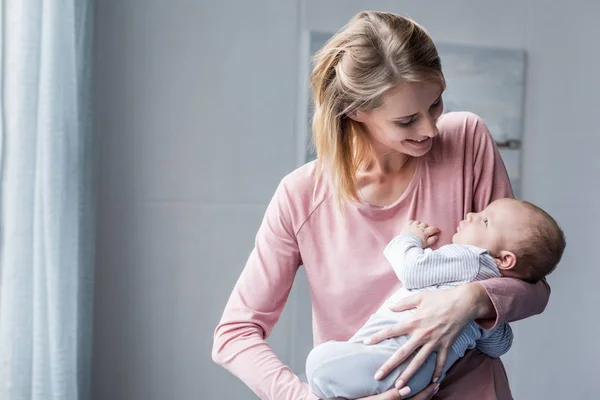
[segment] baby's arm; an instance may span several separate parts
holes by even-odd
[[[510,324],[506,323],[498,326],[490,331],[486,331],[482,337],[476,342],[476,348],[491,358],[497,358],[507,353],[512,346],[513,338],[513,333]]]
[[[471,282],[479,272],[479,254],[463,246],[451,245],[444,246],[436,251],[422,248],[424,242],[429,244],[431,236],[435,235],[427,232],[439,232],[436,227],[434,231],[426,225],[410,221],[405,233],[393,239],[385,248],[384,255],[389,262],[406,289],[418,289],[443,284],[453,283],[457,284]],[[425,229],[416,230],[419,225],[423,225]]]

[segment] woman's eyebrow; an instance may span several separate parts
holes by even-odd
[[[419,114],[417,113],[415,113],[410,115],[399,117],[393,117],[392,120],[394,120],[409,119],[414,117]]]

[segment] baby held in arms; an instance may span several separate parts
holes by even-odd
[[[376,371],[410,338],[405,335],[388,339],[373,345],[365,344],[368,338],[385,327],[410,319],[413,311],[394,312],[388,307],[414,292],[447,288],[495,277],[510,277],[536,282],[552,272],[560,261],[565,248],[565,236],[555,220],[539,207],[524,201],[512,199],[500,199],[493,202],[481,212],[468,214],[466,219],[460,222],[451,244],[443,246],[437,250],[425,249],[436,241],[439,229],[418,221],[409,221],[404,232],[392,240],[384,250],[384,254],[404,286],[386,300],[357,333],[347,341],[328,341],[314,348],[309,355],[306,364],[308,382],[313,393],[321,399],[336,398],[355,399],[381,393],[391,389],[409,363],[410,359],[401,364],[382,379],[375,379]],[[513,336],[509,324],[502,324],[487,332],[472,320],[453,344],[445,362],[442,379],[450,367],[469,349],[476,348],[490,357],[498,357],[509,351]],[[403,395],[408,398],[418,393],[431,383],[436,364],[436,353],[432,353],[421,367],[407,383]]]

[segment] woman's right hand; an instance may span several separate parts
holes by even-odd
[[[439,384],[432,383],[422,391],[413,397],[410,398],[410,400],[431,400],[439,390]],[[383,393],[378,395],[370,396],[355,400],[398,400],[402,398],[399,393],[398,389],[393,388]]]

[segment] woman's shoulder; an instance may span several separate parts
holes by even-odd
[[[440,116],[437,122],[439,134],[435,139],[435,144],[432,150],[432,157],[438,160],[475,153],[480,146],[493,141],[490,133],[483,119],[479,116],[471,112],[450,112]]]
[[[282,202],[286,204],[297,223],[303,223],[316,208],[331,196],[333,192],[326,173],[321,171],[316,161],[311,161],[295,169],[283,177],[280,182],[275,195]]]
[[[472,112],[466,111],[459,111],[457,112],[448,112],[441,115],[438,119],[438,127],[443,127],[444,129],[457,130],[463,129],[471,127],[471,128],[478,123],[483,121],[481,117],[476,114]]]
[[[307,194],[313,195],[315,192],[326,192],[328,188],[328,183],[325,179],[325,174],[320,171],[320,168],[316,160],[308,162],[290,172],[282,178],[280,185],[285,187],[289,190],[293,192],[296,197],[303,197]]]

